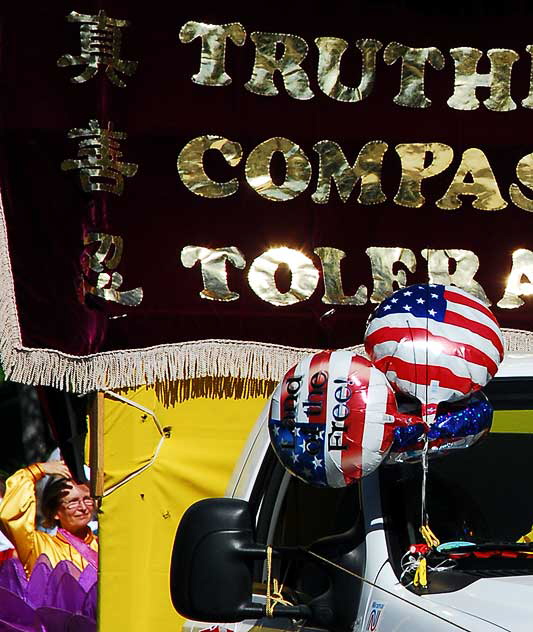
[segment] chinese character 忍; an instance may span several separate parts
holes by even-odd
[[[83,284],[84,293],[93,295],[112,302],[127,306],[138,306],[143,300],[143,289],[139,287],[131,290],[119,291],[123,281],[122,275],[115,271],[122,258],[123,246],[123,237],[101,233],[89,233],[84,239],[84,244],[88,246],[97,243],[99,248],[92,254],[85,253],[87,260]],[[97,273],[95,281],[90,281],[91,272]]]

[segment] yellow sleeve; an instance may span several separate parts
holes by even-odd
[[[36,506],[35,483],[45,476],[42,470],[35,464],[17,471],[6,482],[6,491],[0,507],[0,520],[5,534],[14,545],[20,560],[24,566],[36,547],[35,527]]]

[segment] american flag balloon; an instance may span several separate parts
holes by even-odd
[[[493,314],[480,300],[457,287],[433,284],[411,286],[397,291],[379,305],[369,320],[365,336],[365,348],[375,366],[385,374],[395,389],[413,396],[422,402],[422,414],[427,423],[433,423],[438,403],[460,399],[481,388],[494,376],[503,357],[504,350],[502,333]]]
[[[354,482],[378,467],[392,445],[394,424],[397,411],[395,396],[384,375],[365,358],[346,351],[325,351],[306,356],[285,375],[272,396],[269,414],[269,430],[272,445],[282,464],[293,474],[309,484],[325,487],[344,487]]]

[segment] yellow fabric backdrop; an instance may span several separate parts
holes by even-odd
[[[142,387],[120,393],[125,397],[155,412],[162,427],[171,426],[170,437],[164,439],[155,462],[146,470],[104,498],[99,522],[101,553],[101,575],[99,597],[99,632],[178,632],[183,621],[173,610],[169,593],[169,565],[175,531],[181,516],[190,504],[202,498],[223,495],[234,465],[250,430],[266,401],[265,397],[215,399],[207,398],[192,399],[170,406],[163,403],[153,388]],[[106,398],[104,420],[104,461],[106,490],[149,462],[161,436],[150,416],[129,405]]]
[[[173,405],[165,405],[153,388],[144,387],[123,392],[123,396],[153,411],[157,416],[162,427],[170,426],[170,437],[164,439],[155,462],[143,472],[104,498],[100,520],[101,567],[99,614],[100,618],[99,632],[179,632],[183,621],[172,608],[169,592],[169,563],[176,528],[182,514],[190,504],[202,498],[222,495],[249,431],[265,404],[266,397],[234,398],[197,398]],[[130,405],[106,398],[104,420],[104,461],[106,490],[149,462],[161,437],[151,417]],[[516,432],[522,430],[524,425],[531,431],[531,411],[497,411],[492,431]]]

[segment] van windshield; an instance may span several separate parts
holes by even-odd
[[[473,447],[430,460],[426,499],[430,527],[441,542],[465,541],[477,544],[495,543],[512,545],[522,536],[530,532],[533,526],[533,488],[531,484],[533,476],[533,384],[531,380],[511,378],[506,380],[496,380],[486,392],[496,410],[490,434]],[[400,464],[381,467],[381,485],[389,549],[397,571],[401,558],[411,544],[423,542],[418,530],[421,523],[421,487],[422,473],[420,464]],[[532,556],[520,556],[513,559],[513,566],[533,569]],[[493,558],[491,565],[498,566],[497,558]],[[508,558],[504,554],[501,558],[508,565]],[[477,564],[474,558],[469,565]]]

